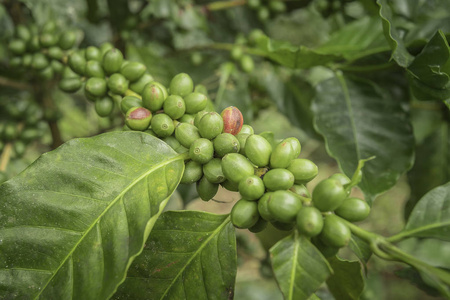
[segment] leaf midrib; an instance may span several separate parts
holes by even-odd
[[[153,172],[158,169],[169,164],[178,160],[183,159],[183,155],[179,155],[156,165],[155,165],[132,182],[115,198],[111,202],[95,220],[87,230],[82,235],[80,239],[74,246],[67,256],[63,259],[61,263],[48,280],[46,284],[39,292],[34,299],[38,299],[42,293],[68,259],[72,256],[73,253],[88,234],[112,206],[114,206],[121,197],[139,182]]]
[[[160,298],[160,299],[164,299],[168,292],[173,286],[177,280],[179,278],[186,268],[192,261],[195,257],[200,254],[202,249],[209,243],[212,238],[216,237],[217,234],[221,232],[221,229],[227,225],[230,221],[230,215],[227,216],[227,217],[222,223],[216,230],[212,231],[213,235],[212,233],[201,245],[193,254],[187,262],[183,266],[167,288],[165,292]]]
[[[293,262],[292,266],[290,282],[290,290],[289,299],[292,300],[293,298],[293,288],[295,281],[296,270],[298,255],[298,250],[299,244],[298,239],[298,235],[297,231],[295,231],[294,236],[294,254],[292,258]]]

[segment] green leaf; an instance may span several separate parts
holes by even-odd
[[[359,186],[368,198],[369,203],[378,194],[387,190],[393,186],[401,175],[412,166],[413,157],[414,141],[410,123],[401,102],[397,101],[374,83],[350,78],[339,73],[334,77],[322,82],[317,86],[316,95],[312,108],[315,115],[315,129],[325,137],[328,153],[337,160],[343,172],[349,176],[356,170],[359,160],[375,156],[376,158],[366,163],[363,172],[362,180]]]
[[[312,296],[314,292],[318,289],[333,272],[327,260],[322,255],[318,249],[305,237],[299,236],[297,232],[294,233],[280,241],[270,249],[272,265],[278,284],[286,300],[287,299],[307,299]]]
[[[288,42],[273,40],[266,36],[263,36],[257,39],[257,54],[264,56],[284,66],[295,69],[300,69],[309,68],[314,66],[325,65],[341,58],[340,56],[332,54],[323,53],[317,50],[317,51],[304,46],[295,46]]]
[[[408,172],[408,180],[410,184],[411,191],[411,195],[405,207],[405,218],[407,219],[416,204],[427,192],[436,187],[450,181],[450,127],[448,123],[440,121],[441,123],[430,136],[427,137],[421,144],[416,146],[414,167]],[[435,115],[430,115],[431,117]]]
[[[390,50],[390,48],[383,34],[383,30],[379,18],[373,17],[365,17],[348,24],[333,34],[329,40],[318,48],[318,51],[329,54],[341,55],[348,60],[355,60],[362,57]]]
[[[426,194],[417,204],[414,208],[403,231],[395,237],[411,237],[411,236],[427,238],[435,238],[443,240],[450,241],[450,183],[435,188]]]
[[[439,291],[435,288],[425,283],[420,274],[420,272],[415,269],[411,267],[407,267],[396,271],[393,273],[399,277],[408,280],[409,282],[425,292],[429,295],[435,297],[439,296]]]
[[[228,215],[217,215],[209,213],[193,211],[168,211],[161,215],[154,227],[151,236],[147,241],[143,252],[132,264],[126,280],[119,288],[113,299],[231,299],[234,292],[234,286],[236,271],[236,249],[235,230],[229,219]]]
[[[417,79],[431,88],[440,89],[446,88],[450,79],[449,70],[446,70],[448,63],[449,65],[450,49],[444,33],[442,31],[438,31],[425,46],[421,53],[419,53],[408,67],[407,70]]]
[[[401,66],[406,68],[410,64],[413,59],[413,57],[408,51],[404,42],[401,37],[401,33],[399,29],[396,28],[394,21],[394,13],[392,9],[389,5],[387,0],[377,0],[377,4],[381,7],[380,8],[379,14],[382,20],[383,30],[386,38],[392,50],[392,58]]]
[[[432,266],[444,268],[450,270],[450,242],[436,239],[428,239],[410,238],[403,241],[398,244],[398,247],[424,262]]]
[[[362,176],[361,176],[363,168],[366,162],[371,160],[375,159],[375,156],[365,159],[362,159],[358,161],[358,164],[351,178],[351,182],[345,185],[345,190],[348,192],[350,192],[352,188],[358,185],[361,181],[362,180]]]
[[[369,244],[360,238],[355,235],[352,235],[350,242],[348,246],[352,251],[359,259],[366,269],[366,264],[369,260],[372,255],[372,252]]]
[[[360,262],[343,260],[335,256],[335,257],[329,259],[330,264],[335,273],[327,279],[327,285],[330,291],[336,299],[347,300],[359,299],[365,285],[365,280],[363,276]]]
[[[5,298],[24,299],[108,299],[124,279],[131,262],[140,252],[155,222],[180,180],[184,167],[183,156],[177,154],[167,145],[153,136],[138,132],[113,132],[90,138],[72,140],[55,150],[43,155],[21,174],[0,186],[0,204],[2,208],[0,216],[0,295]]]

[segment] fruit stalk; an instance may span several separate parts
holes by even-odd
[[[20,90],[26,89],[27,90],[31,90],[32,88],[32,86],[25,83],[19,82],[14,81],[3,77],[0,77],[0,85],[4,86],[9,87]]]

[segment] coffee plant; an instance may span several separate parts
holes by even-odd
[[[377,290],[373,275],[384,261],[396,266],[395,275],[417,287],[411,297],[450,297],[450,130],[450,26],[450,1],[324,1],[240,0],[218,1],[63,1],[59,2],[6,0],[0,3],[0,86],[0,260],[0,299],[279,299],[388,299],[394,295]],[[410,194],[404,208],[404,229],[391,235],[392,220],[383,219],[382,234],[370,228],[381,194],[408,182]],[[278,289],[262,296],[260,286],[247,292],[235,286],[238,267],[244,259],[258,261],[260,281],[277,283]],[[191,209],[193,203],[226,207],[221,214]],[[340,170],[332,172],[325,162],[335,160]],[[399,199],[389,196],[389,208],[400,205]],[[181,201],[176,210],[173,206],[177,198]],[[256,256],[255,246],[264,254]]]

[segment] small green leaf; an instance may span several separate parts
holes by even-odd
[[[335,256],[335,257],[329,259],[330,264],[335,273],[327,279],[327,285],[330,291],[336,299],[343,300],[354,300],[359,299],[362,292],[364,288],[365,282],[362,272],[361,264],[359,262],[343,260]]]
[[[365,163],[376,158],[377,157],[373,156],[372,157],[365,159],[359,159],[357,167],[351,178],[351,182],[345,185],[346,192],[352,190],[350,189],[356,186],[361,182],[362,178],[361,174]]]
[[[297,232],[294,233],[280,241],[270,249],[272,265],[278,283],[285,299],[307,299],[312,296],[314,292],[318,289],[333,272],[327,260],[322,255],[318,249],[305,237],[299,236]]]
[[[401,233],[396,236],[400,237],[406,237],[411,236],[427,238],[435,238],[450,241],[450,183],[448,183],[432,190],[425,195],[417,204],[414,208],[404,229]]]
[[[157,138],[141,132],[112,132],[89,138],[72,140],[55,150],[43,155],[22,173],[0,186],[0,279],[0,298],[23,299],[108,299],[124,279],[131,262],[140,252],[156,220],[178,184],[184,169],[183,157]]]
[[[317,86],[316,95],[312,108],[315,115],[315,126],[317,131],[325,137],[328,153],[337,160],[343,172],[349,176],[354,173],[360,160],[375,156],[376,158],[365,163],[362,180],[359,186],[365,194],[369,203],[378,194],[387,190],[393,186],[401,175],[412,166],[414,145],[413,135],[408,117],[400,101],[394,101],[391,95],[372,82],[354,79],[338,73],[335,77],[322,82]]]
[[[366,264],[369,260],[372,255],[372,252],[369,244],[360,238],[354,235],[352,235],[349,245],[349,247],[352,251],[359,259],[366,269]]]
[[[134,262],[130,268],[127,278],[112,299],[232,299],[236,272],[236,251],[235,230],[229,219],[228,215],[217,215],[203,212],[191,211],[168,211],[161,215],[154,227],[151,236],[147,241],[143,253]]]

